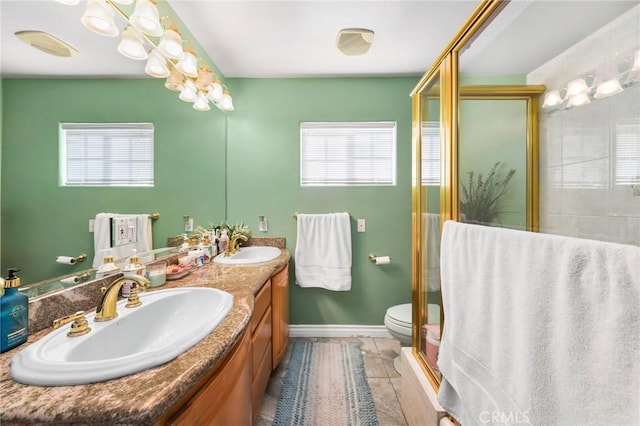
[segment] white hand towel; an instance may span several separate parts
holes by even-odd
[[[115,215],[112,213],[99,213],[95,216],[94,229],[94,252],[93,267],[95,268],[102,264],[104,256],[110,256],[111,242],[111,218]]]
[[[335,291],[349,291],[351,287],[351,276],[352,254],[350,218],[348,213],[334,213],[330,214],[297,214],[297,239],[295,253],[295,265],[296,283],[301,287],[317,287]]]
[[[440,214],[430,213],[422,213],[423,222],[422,220],[423,234],[426,234],[426,245],[423,241],[423,278],[427,284],[427,291],[434,292],[440,291],[441,284],[440,273],[440,238],[441,234],[440,229]]]

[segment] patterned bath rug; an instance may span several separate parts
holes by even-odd
[[[289,362],[277,406],[273,426],[378,426],[378,421],[375,406],[370,387],[365,374],[364,363],[359,345],[355,343],[334,343],[314,342],[307,340],[293,340]]]

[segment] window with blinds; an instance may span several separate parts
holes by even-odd
[[[300,186],[396,185],[396,122],[302,122],[300,126]]]
[[[154,183],[154,123],[106,123],[96,124],[74,123],[61,123],[59,127],[59,142],[60,186],[122,186],[151,187]]]
[[[424,122],[421,131],[422,140],[421,145],[421,175],[422,185],[431,185],[440,186],[440,137],[439,122]]]
[[[625,120],[616,124],[615,129],[615,184],[622,185],[636,184],[640,183],[640,120]]]

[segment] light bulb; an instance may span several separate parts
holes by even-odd
[[[145,72],[149,75],[153,77],[160,78],[164,78],[170,76],[170,71],[167,65],[166,60],[162,54],[156,50],[153,50],[150,54],[145,67]]]
[[[122,35],[121,41],[116,49],[124,56],[136,60],[144,60],[148,58],[148,53],[138,32],[138,30],[131,26],[128,26],[124,31]]]
[[[198,76],[197,61],[195,55],[190,51],[184,51],[184,57],[176,64],[176,68],[183,74],[187,76],[195,78]]]
[[[131,24],[144,33],[156,37],[162,36],[163,30],[160,22],[158,8],[148,0],[137,0],[134,12],[130,17],[129,20]]]
[[[567,90],[567,97],[570,97],[582,94],[586,94],[590,90],[586,83],[585,79],[577,79],[568,83]]]
[[[563,102],[563,98],[561,96],[559,91],[558,90],[554,90],[545,94],[544,101],[542,107],[545,108],[549,108],[554,107],[559,105]]]
[[[570,97],[568,103],[567,102],[567,107],[581,106],[589,104],[590,102],[589,96],[587,94],[583,93],[584,94],[580,94]]]
[[[165,83],[165,88],[174,91],[182,91],[184,87],[184,76],[175,69],[173,66],[167,79]]]
[[[185,83],[183,90],[180,92],[179,99],[180,99],[186,102],[193,102],[196,100],[197,94],[197,90],[195,85],[193,81],[189,80],[188,79]]]
[[[623,89],[620,84],[617,78],[614,78],[607,81],[605,81],[599,84],[596,89],[596,93],[594,94],[594,98],[602,98],[614,95],[623,91]]]
[[[230,95],[228,91],[225,91],[223,98],[220,104],[220,107],[225,111],[233,111],[234,109],[232,98]]]
[[[222,101],[224,93],[223,94],[223,89],[219,81],[216,81],[208,88],[207,95],[208,98],[215,103],[218,103]]]
[[[101,35],[105,36],[114,37],[118,35],[119,31],[115,24],[113,16],[113,11],[107,3],[103,0],[89,0],[85,11],[81,18],[81,21],[85,27]]]
[[[199,111],[209,111],[210,109],[209,103],[205,95],[201,92],[199,92],[193,105],[193,108]]]
[[[182,40],[180,34],[171,27],[164,32],[158,45],[158,49],[168,57],[174,59],[179,60],[184,57],[184,52],[182,48]]]

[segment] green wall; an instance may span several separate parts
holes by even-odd
[[[333,292],[322,289],[303,289],[294,284],[292,273],[290,294],[291,324],[382,324],[386,309],[392,305],[411,302],[411,104],[409,94],[418,78],[328,78],[324,79],[228,79],[234,94],[236,111],[228,116],[228,152],[227,173],[228,195],[228,217],[236,222],[241,220],[250,225],[257,236],[258,215],[265,215],[269,221],[269,231],[263,235],[286,237],[288,251],[295,252],[296,232],[295,212],[307,213],[350,212],[352,216],[352,239],[353,247],[352,288],[350,292]],[[299,187],[299,122],[304,121],[373,121],[393,120],[397,122],[397,185],[385,187]],[[376,267],[366,257],[372,252],[393,257],[392,264]],[[355,233],[355,218],[366,218],[366,233]]]
[[[226,117],[221,111],[197,112],[188,104],[179,100],[176,93],[164,89],[162,80],[146,79],[47,80],[39,79],[3,79],[2,174],[1,190],[2,202],[2,274],[7,267],[19,267],[24,284],[89,268],[93,257],[93,234],[88,232],[88,223],[98,212],[116,212],[121,213],[160,212],[160,219],[154,223],[154,247],[165,246],[167,237],[181,233],[184,214],[192,215],[196,224],[205,224],[212,220],[221,221],[225,214],[225,147]],[[58,123],[63,122],[139,122],[155,122],[155,186],[151,188],[83,188],[58,186]],[[57,255],[77,255],[83,252],[89,255],[89,261],[72,266],[59,265],[54,261]]]
[[[285,236],[289,252],[295,252],[296,228],[293,212],[313,213],[349,210],[353,218],[353,283],[351,292],[331,292],[320,289],[302,289],[296,286],[291,273],[291,324],[382,324],[387,307],[411,301],[411,104],[409,94],[418,77],[414,78],[247,79],[229,79],[236,110],[227,117],[218,111],[197,112],[161,86],[163,81],[151,79],[41,80],[3,79],[2,176],[2,268],[19,267],[25,283],[86,269],[89,262],[72,267],[55,264],[55,256],[93,252],[93,235],[88,232],[88,221],[101,211],[128,213],[159,211],[162,217],[154,224],[154,246],[164,246],[166,237],[182,232],[182,216],[189,213],[197,225],[228,218],[232,222],[245,221],[256,235]],[[395,120],[398,124],[397,185],[388,187],[306,188],[299,187],[299,121]],[[155,186],[151,188],[66,188],[58,186],[58,122],[120,122],[151,121],[155,123]],[[393,257],[391,265],[375,266],[366,257],[372,252]],[[257,215],[267,216],[270,230],[263,234],[258,231]],[[355,233],[355,218],[366,218],[367,232]]]

